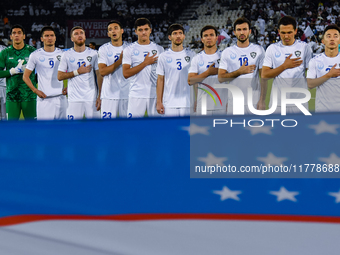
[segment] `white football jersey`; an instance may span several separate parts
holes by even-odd
[[[0,86],[5,87],[6,87],[6,78],[0,78]],[[0,46],[0,52],[6,48],[5,46],[1,45]]]
[[[61,58],[60,64],[58,70],[64,72],[72,72],[76,70],[85,63],[86,66],[91,65],[93,69],[92,71],[88,73],[81,74],[75,77],[68,79],[68,102],[74,102],[95,101],[97,96],[97,87],[96,87],[94,71],[93,70],[98,70],[98,56],[97,51],[87,47],[83,52],[77,52],[72,48],[64,52]]]
[[[278,88],[278,105],[281,105],[281,88],[288,87],[294,87],[303,88],[307,89],[307,84],[305,76],[305,71],[308,66],[308,64],[312,57],[312,52],[310,47],[306,43],[301,41],[295,40],[294,44],[290,46],[283,45],[281,41],[270,45],[267,49],[263,65],[274,69],[282,65],[287,57],[292,54],[291,58],[295,58],[300,57],[303,62],[300,66],[291,69],[287,69],[280,74],[274,78],[273,85]],[[289,93],[288,98],[303,98],[305,94],[299,93]],[[272,101],[272,95],[271,96],[271,103]]]
[[[38,76],[38,85],[39,89],[45,93],[47,97],[51,97],[63,94],[62,93],[63,87],[63,81],[60,81],[57,79],[58,69],[63,52],[60,48],[55,48],[54,52],[47,52],[42,48],[41,48],[31,53],[26,68],[31,71],[35,69]]]
[[[229,73],[236,71],[242,66],[245,61],[247,61],[247,65],[255,65],[256,67],[254,73],[244,74],[239,76],[231,81],[231,84],[239,87],[242,91],[245,98],[244,102],[247,106],[248,90],[250,86],[253,90],[253,104],[256,105],[259,99],[261,86],[260,88],[259,70],[262,69],[263,61],[265,53],[264,49],[259,45],[251,43],[245,48],[241,48],[236,45],[227,48],[222,52],[220,64],[219,68],[225,70]],[[228,93],[229,97],[228,100],[230,104],[232,101],[232,93]]]
[[[157,78],[156,69],[157,63],[155,63],[145,67],[138,73],[130,78],[130,84],[129,97],[138,98],[156,98],[156,92]],[[141,45],[136,41],[126,48],[124,49],[123,56],[123,64],[127,64],[133,67],[137,66],[143,62],[146,56],[149,52],[149,57],[156,53],[156,57],[157,57],[164,52],[164,48],[158,45],[153,42],[147,45]]]
[[[101,99],[128,99],[129,89],[129,79],[125,79],[122,72],[122,65],[120,65],[114,72],[107,75],[103,77],[103,81],[101,93]],[[113,46],[111,42],[108,42],[100,47],[98,53],[98,64],[102,63],[108,66],[113,64],[119,59],[121,52],[128,46],[125,42],[122,46],[118,47]]]
[[[340,112],[340,76],[338,77],[331,78],[316,88],[315,109],[316,112]],[[325,53],[321,53],[313,58],[309,63],[309,65],[307,74],[307,78],[315,79],[323,76],[328,73],[331,68],[336,64],[337,64],[336,68],[340,68],[340,53],[335,57],[326,57]]]
[[[183,107],[190,107],[190,87],[188,83],[188,74],[189,70],[190,62],[195,55],[195,52],[185,49],[179,52],[175,52],[170,49],[160,55],[159,57],[156,71],[157,75],[164,75],[164,82],[163,103],[164,107],[172,108]]]
[[[196,55],[191,62],[189,73],[195,73],[200,74],[204,72],[208,69],[210,65],[215,64],[215,68],[219,68],[222,51],[218,50],[213,54],[207,54],[203,51]],[[211,96],[207,95],[207,110],[215,110],[226,109],[228,90],[226,89],[218,89],[217,87],[216,91],[219,95],[223,104],[221,105],[218,99],[216,99],[216,106]],[[212,86],[216,84],[221,84],[218,80],[218,74],[212,75],[205,78],[201,83],[203,83]],[[208,93],[202,90],[203,89],[210,91],[210,89],[206,86],[202,84],[197,85],[200,89],[198,89],[198,93],[197,98],[199,102],[203,95]],[[211,93],[216,97],[212,91]]]

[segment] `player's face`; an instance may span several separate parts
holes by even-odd
[[[119,27],[121,26],[117,25],[119,24],[113,23],[108,26],[108,37],[112,38],[111,39],[111,40],[116,41],[120,40],[122,37],[123,32],[124,34],[124,30]]]
[[[139,25],[135,31],[136,35],[137,34],[139,42],[140,41],[145,41],[149,40],[150,35],[152,30],[151,29],[147,23],[146,25],[140,26]]]
[[[323,37],[322,42],[325,46],[325,48],[327,48],[332,50],[338,48],[340,37],[338,30],[334,29],[331,29],[327,30]]]
[[[242,43],[246,42],[249,38],[251,31],[249,28],[249,27],[248,23],[244,23],[242,24],[236,25],[234,32],[234,33],[238,40],[239,41]]]
[[[171,39],[172,44],[177,45],[175,46],[180,46],[183,42],[185,38],[185,36],[182,30],[176,30],[172,32],[172,34],[168,37],[170,41]]]
[[[201,40],[204,46],[204,47],[211,48],[215,46],[218,38],[216,34],[214,29],[208,29],[202,33],[202,37]]]
[[[52,31],[45,31],[43,34],[42,38],[41,36],[41,41],[43,42],[45,46],[51,46],[55,45],[56,39],[55,33]]]
[[[72,42],[78,46],[83,46],[85,43],[86,38],[85,33],[82,29],[75,29],[72,34],[71,39]]]
[[[293,44],[295,41],[295,36],[297,32],[297,29],[294,30],[294,29],[293,25],[280,25],[278,31],[280,35],[281,40],[283,44],[284,45],[288,46]]]
[[[14,44],[20,44],[24,41],[25,37],[25,35],[22,30],[23,29],[18,28],[14,28],[11,33],[10,37]]]

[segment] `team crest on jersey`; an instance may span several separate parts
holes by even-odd
[[[75,62],[75,58],[71,57],[70,57],[69,61],[72,63]]]
[[[152,54],[156,54],[157,52],[157,50],[152,50]]]
[[[301,51],[295,51],[295,53],[296,57],[300,57],[301,55]]]
[[[42,55],[40,58],[39,56],[39,61],[42,62],[46,61],[45,60],[45,59]]]
[[[59,55],[57,56],[56,57],[59,62],[61,59],[61,55]]]
[[[190,57],[188,56],[186,56],[185,59],[188,63],[190,61]]]
[[[28,62],[29,58],[30,57],[25,57],[26,62]]]
[[[324,68],[324,64],[322,63],[318,63],[317,67],[318,67],[319,70],[322,70]]]
[[[109,57],[112,57],[113,55],[113,51],[112,53],[111,51],[107,53],[108,58]]]
[[[254,60],[257,54],[256,52],[251,52],[250,55]]]
[[[220,59],[217,60],[218,66],[220,63]]]
[[[135,56],[138,56],[140,52],[138,50],[134,50],[133,53]]]
[[[232,53],[230,56],[230,58],[233,60],[237,58],[235,57],[237,57],[235,53]]]
[[[169,63],[173,62],[172,61],[172,58],[168,57],[170,58],[166,58],[166,62]]]
[[[92,61],[92,57],[91,56],[87,56],[87,59],[90,63]]]
[[[199,61],[199,66],[203,66],[204,65],[204,61]]]
[[[275,52],[275,57],[278,58],[282,55],[281,54],[280,52]]]

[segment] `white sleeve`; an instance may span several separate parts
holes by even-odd
[[[157,64],[156,73],[157,75],[161,75],[164,76],[165,74],[164,67],[165,69],[164,65],[164,61],[165,57],[164,59],[163,54],[161,54],[158,59]]]
[[[190,64],[189,73],[197,73],[197,75],[199,71],[198,70],[198,56],[195,56],[192,60]]]
[[[26,68],[27,69],[31,71],[33,71],[35,68],[36,64],[36,60],[35,55],[37,54],[30,54],[29,59],[27,63]]]
[[[267,66],[268,67],[273,68],[272,55],[272,50],[271,52],[272,47],[269,46],[267,49],[267,51],[265,53],[263,64],[263,66]]]
[[[159,46],[159,55],[164,52],[164,48],[161,46]]]
[[[123,57],[122,64],[126,64],[131,65],[132,62],[131,57],[131,47],[128,47],[124,49],[123,52]]]
[[[310,59],[309,66],[307,73],[307,78],[313,79],[317,78],[316,69],[316,62],[314,58],[311,61]]]
[[[261,53],[259,60],[259,69],[262,69],[265,56],[265,52],[262,46],[260,46],[261,50],[261,51],[260,55]]]
[[[98,63],[98,53],[93,56],[94,58],[94,67],[93,65],[94,70],[97,70],[95,71],[99,70]]]
[[[98,64],[104,64],[108,65],[107,60],[105,49],[102,47],[100,47],[98,51]]]
[[[308,45],[304,48],[306,48],[306,53],[304,63],[305,61],[305,68],[309,68],[308,66],[310,62],[311,58],[312,60],[313,53],[310,47]]]
[[[229,70],[228,69],[227,58],[227,52],[225,49],[222,53],[220,61],[219,69]]]
[[[69,71],[66,69],[68,69],[67,62],[66,52],[62,54],[60,62],[58,69],[58,71],[65,72]]]

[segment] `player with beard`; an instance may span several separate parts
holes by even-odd
[[[99,113],[101,102],[100,97],[102,81],[102,77],[99,72],[97,51],[85,46],[85,42],[86,38],[84,28],[77,26],[71,29],[71,40],[74,44],[73,48],[67,51],[62,55],[58,71],[58,80],[64,80],[68,79],[68,99],[67,118],[70,120],[83,118],[84,114],[86,118],[100,118],[100,113]],[[96,71],[98,87],[98,92],[96,87],[94,71]]]
[[[44,47],[39,49],[31,54],[28,61],[26,69],[23,76],[23,80],[27,85],[37,96],[37,119],[42,120],[65,119],[67,106],[66,90],[63,90],[63,82],[58,80],[57,77],[58,69],[62,53],[63,53],[61,49],[55,47],[56,38],[54,28],[47,26],[41,30],[41,40],[44,44]],[[35,68],[38,78],[38,83],[39,89],[36,89],[29,78]]]
[[[158,57],[164,50],[162,46],[150,41],[150,35],[152,30],[150,21],[145,18],[140,18],[135,21],[135,32],[138,36],[138,40],[130,45],[124,50],[123,59],[123,74],[125,78],[130,78],[129,100],[128,105],[128,118],[140,117],[144,117],[146,110],[149,117],[157,115],[156,108],[156,86],[157,80],[156,69],[156,65]]]
[[[156,108],[158,113],[167,116],[190,116],[190,89],[187,78],[191,59],[195,56],[194,52],[183,47],[183,42],[185,38],[184,29],[182,25],[178,24],[172,24],[168,30],[168,38],[171,42],[171,48],[160,55],[158,61],[156,72],[158,76],[157,81],[157,103]]]
[[[111,41],[103,45],[99,49],[99,56],[98,65],[100,74],[104,77],[101,94],[101,98],[102,102],[101,107],[101,118],[106,119],[116,118],[117,116],[126,118],[127,114],[129,87],[129,80],[124,78],[122,71],[122,67],[123,51],[128,45],[122,42],[122,35],[124,31],[120,22],[112,20],[108,24],[108,35],[111,39]]]
[[[261,46],[249,42],[249,37],[251,33],[250,24],[249,20],[243,17],[236,20],[233,25],[234,33],[237,39],[237,44],[231,47],[225,49],[222,53],[218,74],[219,81],[222,82],[229,80],[234,85],[241,89],[245,98],[245,114],[252,114],[247,103],[248,99],[248,88],[251,87],[253,92],[252,97],[252,104],[255,109],[265,109],[265,101],[266,91],[265,86],[260,87],[260,77],[259,75],[261,70],[265,52]],[[232,93],[228,93],[228,105],[227,114],[233,114],[233,103]]]
[[[213,26],[208,25],[203,27],[200,34],[201,36],[201,40],[204,46],[204,50],[202,51],[192,59],[189,71],[188,80],[190,86],[199,82],[212,86],[215,84],[219,84],[218,77],[218,69],[222,52],[219,49],[218,51],[216,43],[218,39],[218,33],[217,29]],[[211,97],[207,97],[207,115],[221,115],[226,113],[227,93],[228,95],[227,89],[215,89],[221,98],[222,104],[218,103],[215,104]],[[200,89],[197,90],[197,111],[199,114],[202,106],[201,103],[202,96],[208,94],[202,89],[206,89],[207,87],[201,84],[199,84],[194,86]]]
[[[322,42],[325,46],[325,52],[316,56],[309,62],[309,66],[307,74],[307,82],[310,89],[316,88],[315,108],[315,112],[340,112],[340,89],[339,85],[340,77],[340,56],[338,47],[340,42],[340,28],[336,25],[328,25],[323,32]]]

